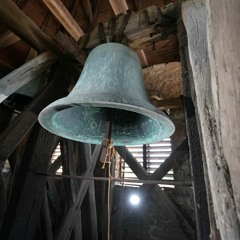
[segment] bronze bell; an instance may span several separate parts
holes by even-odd
[[[160,110],[151,104],[148,98],[145,88],[140,60],[135,52],[126,46],[118,43],[107,43],[99,46],[92,50],[88,57],[79,79],[77,83],[71,92],[67,97],[57,100],[45,108],[39,115],[39,121],[42,126],[54,134],[77,141],[95,144],[100,144],[105,136],[107,122],[111,113],[112,130],[111,135],[114,145],[130,145],[145,144],[159,141],[169,136],[173,133],[175,128],[171,120]]]

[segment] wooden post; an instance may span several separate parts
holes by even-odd
[[[37,123],[30,136],[29,141],[24,154],[18,171],[16,175],[9,202],[3,223],[0,233],[0,238],[3,239],[15,240],[20,239],[34,239],[36,228],[39,221],[41,205],[44,198],[45,183],[45,177],[39,176],[31,172],[37,170],[46,171],[53,151],[58,141],[58,138],[40,127]]]
[[[240,169],[239,154],[240,136],[239,111],[240,97],[239,91],[240,87],[239,75],[240,53],[239,45],[240,35],[236,24],[240,19],[240,14],[238,10],[240,6],[239,1],[235,0],[226,2],[222,0],[205,1],[195,0],[193,1],[187,1],[182,3],[182,17],[187,33],[190,62],[193,73],[193,86],[195,90],[195,94],[194,103],[197,107],[197,118],[199,125],[201,141],[206,163],[217,226],[220,231],[221,239],[227,240],[234,239],[240,239],[239,222],[240,224],[240,187],[239,183]]]
[[[56,235],[56,240],[67,240],[70,238],[74,224],[74,220],[75,220],[77,215],[81,208],[82,203],[89,186],[90,182],[89,180],[83,180],[81,183],[76,199],[72,206],[63,218],[62,222],[59,227],[59,229]],[[90,175],[92,174],[100,154],[101,146],[97,145],[92,156],[89,166],[86,172],[85,173],[86,175]]]
[[[185,113],[186,127],[189,144],[189,148],[191,169],[192,174],[193,186],[194,199],[195,215],[195,222],[197,239],[202,240],[206,240],[210,239],[210,235],[209,208],[209,202],[208,204],[209,195],[207,195],[208,189],[206,189],[207,183],[205,184],[206,177],[204,177],[204,169],[206,172],[204,161],[204,157],[202,153],[199,134],[195,112],[195,108],[192,99],[192,95],[195,94],[191,92],[191,88],[192,78],[191,80],[192,74],[188,54],[186,32],[184,28],[183,23],[179,21],[179,40],[181,61],[182,69],[183,89],[184,97],[183,97]]]

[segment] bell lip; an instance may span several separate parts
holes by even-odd
[[[59,133],[57,128],[53,124],[51,120],[56,113],[62,110],[78,106],[88,107],[92,106],[93,107],[106,107],[125,110],[141,114],[156,121],[165,122],[165,129],[166,133],[162,134],[161,136],[157,136],[149,142],[140,140],[138,141],[136,140],[133,145],[132,143],[123,144],[115,142],[114,145],[116,146],[137,145],[144,144],[148,144],[160,141],[164,139],[171,136],[175,131],[175,127],[173,123],[167,115],[166,115],[159,109],[149,103],[148,105],[153,109],[149,109],[133,105],[123,103],[107,102],[102,101],[94,102],[88,103],[90,102],[74,103],[67,103],[66,98],[68,97],[65,97],[54,102],[40,112],[38,118],[39,124],[50,132],[56,135],[76,141],[94,144],[102,144],[97,141],[87,141],[83,138],[78,140],[74,136],[70,134],[66,136],[62,132]]]

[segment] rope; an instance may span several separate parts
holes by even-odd
[[[107,236],[108,234],[108,240],[110,240],[110,232],[111,214],[111,195],[111,177],[112,179],[111,172],[111,159],[116,156],[116,152],[113,145],[112,140],[111,138],[109,142],[108,140],[106,146],[107,147],[107,151],[102,169],[104,169],[107,162],[108,164],[109,162],[108,169],[108,199],[107,206],[108,224],[108,231]]]

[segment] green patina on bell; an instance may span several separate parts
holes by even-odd
[[[112,130],[111,134],[114,145],[130,145],[145,144],[159,141],[171,135],[174,131],[175,127],[169,118],[160,110],[151,104],[148,98],[144,85],[143,76],[140,61],[136,53],[129,48],[123,45],[115,43],[106,43],[97,47],[90,53],[80,77],[75,87],[67,97],[57,100],[45,108],[39,115],[39,121],[42,126],[54,134],[77,141],[95,144],[101,144],[105,136],[109,112],[111,112]]]

